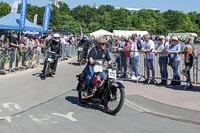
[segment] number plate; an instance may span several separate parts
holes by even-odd
[[[50,58],[48,58],[49,63],[50,62],[54,62],[54,60]]]
[[[79,46],[78,51],[83,51],[83,49],[84,48],[80,47]]]
[[[108,69],[108,77],[110,78],[117,79],[117,74],[116,70]]]

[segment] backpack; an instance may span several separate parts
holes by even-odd
[[[137,49],[139,52],[142,48],[142,43],[140,39],[138,39],[137,44]]]

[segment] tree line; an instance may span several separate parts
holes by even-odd
[[[82,28],[84,33],[89,33],[99,29],[104,29],[112,32],[114,30],[143,30],[147,31],[151,34],[160,34],[165,35],[170,32],[194,32],[200,35],[200,13],[196,12],[183,13],[182,11],[178,11],[170,10],[163,12],[153,10],[143,9],[132,13],[127,10],[123,8],[117,9],[110,5],[102,5],[97,8],[93,6],[83,5],[85,6],[78,6],[72,9],[70,9],[68,5],[63,2],[59,2],[60,9],[53,5],[52,10],[50,24],[49,28],[54,29],[59,29],[68,30],[73,33],[80,33],[80,25]],[[33,22],[33,18],[35,14],[38,14],[38,19],[37,24],[42,25],[44,11],[46,7],[41,7],[34,5],[28,4],[27,12],[27,16],[26,16],[28,20]],[[9,4],[0,1],[0,18],[10,13],[11,8]],[[19,8],[20,10],[20,5]]]

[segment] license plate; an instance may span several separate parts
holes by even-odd
[[[83,49],[84,48],[80,47],[79,46],[78,51],[83,51]]]
[[[117,79],[117,74],[116,70],[108,69],[108,77],[113,79]]]
[[[50,62],[54,62],[54,60],[50,58],[48,58],[49,63]]]

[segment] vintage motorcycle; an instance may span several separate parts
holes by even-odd
[[[116,64],[112,64],[111,67],[108,67],[104,70],[103,71],[102,65],[95,65],[94,67],[94,71],[95,73],[92,79],[91,83],[87,88],[83,87],[83,82],[85,78],[84,72],[78,75],[77,74],[78,82],[79,80],[77,87],[79,102],[83,104],[84,103],[97,103],[104,106],[105,112],[109,114],[114,115],[120,111],[124,103],[125,97],[125,92],[124,90],[125,88],[123,84],[117,81],[116,82],[117,77],[117,73]],[[103,79],[102,80],[100,76],[98,76],[99,72],[100,72],[104,71],[106,73],[106,77]]]
[[[85,55],[86,57],[85,52],[83,47],[78,47],[77,52],[78,50],[78,62],[79,66],[80,66],[84,64],[85,64],[86,60],[85,62]]]
[[[44,79],[48,76],[52,76],[53,74],[53,69],[54,63],[56,59],[57,57],[58,59],[58,57],[55,52],[51,51],[48,51],[47,55],[47,59],[45,61],[46,65],[44,70],[42,71],[44,71],[42,77],[42,79]]]

